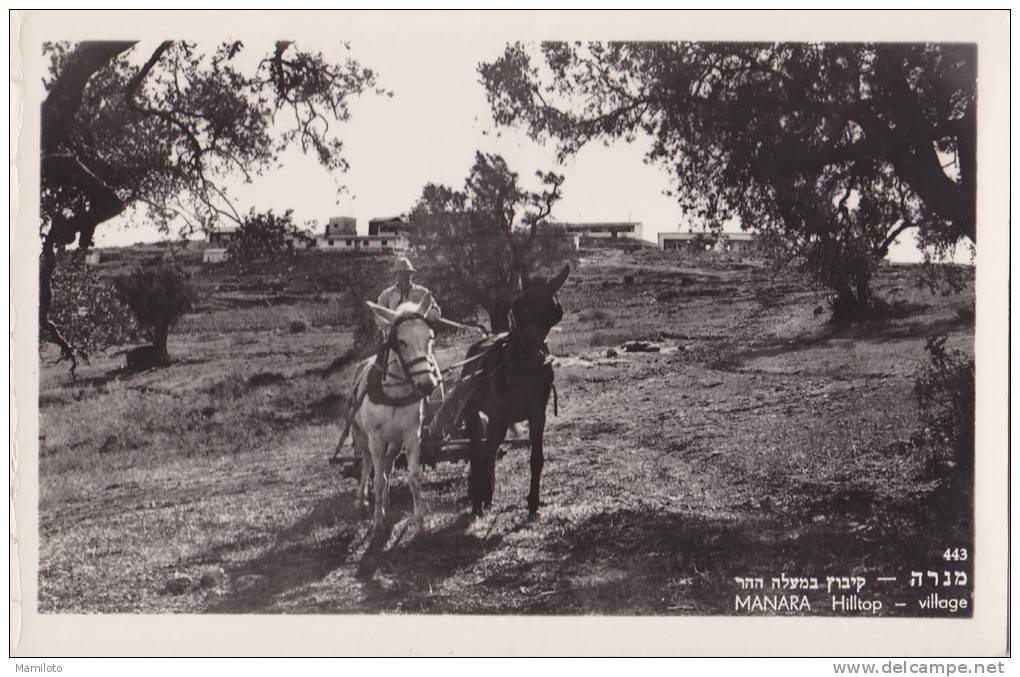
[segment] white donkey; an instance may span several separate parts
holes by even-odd
[[[368,306],[388,326],[386,341],[376,356],[361,362],[356,372],[352,404],[354,411],[348,422],[355,448],[361,452],[362,462],[358,501],[364,509],[368,506],[369,480],[374,470],[375,503],[373,525],[374,535],[385,534],[388,515],[390,478],[395,460],[403,448],[407,457],[408,483],[413,499],[413,519],[416,530],[420,533],[425,525],[421,493],[420,436],[423,421],[425,400],[441,382],[441,375],[432,353],[434,334],[424,315],[432,300],[428,295],[420,303],[404,303],[394,311],[367,301]],[[338,453],[346,438],[346,430],[337,444]]]

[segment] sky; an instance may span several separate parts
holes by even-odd
[[[674,199],[663,194],[670,186],[670,176],[664,168],[643,162],[650,140],[639,137],[634,143],[591,144],[558,165],[553,142],[543,144],[530,140],[522,130],[495,127],[476,66],[501,56],[504,43],[482,40],[464,32],[455,41],[440,35],[419,35],[400,41],[399,49],[383,35],[351,42],[350,55],[376,72],[379,85],[393,92],[393,97],[368,94],[352,101],[350,121],[343,123],[340,134],[350,169],[339,178],[348,191],[338,197],[334,178],[317,161],[294,148],[280,157],[281,166],[248,184],[239,179],[226,184],[239,212],[293,209],[297,225],[314,219],[319,231],[331,216],[355,216],[359,233],[367,233],[368,219],[408,212],[429,181],[461,189],[477,151],[502,154],[527,189],[540,188],[534,172],[552,170],[565,176],[561,199],[551,214],[559,221],[641,221],[645,238],[654,242],[658,232],[689,229]],[[158,232],[130,215],[96,229],[98,246],[118,246],[163,238]],[[906,261],[920,260],[912,234],[904,233],[889,258]],[[301,48],[321,50],[327,58],[345,58],[349,53],[334,44],[301,42]],[[262,56],[266,48],[249,42],[244,53],[251,63]],[[143,43],[137,51],[144,57],[152,51]]]

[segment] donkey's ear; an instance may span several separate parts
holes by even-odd
[[[423,297],[419,303],[417,312],[422,315],[425,315],[432,305],[433,301],[433,297],[430,291],[423,296]]]
[[[366,305],[370,308],[377,317],[383,320],[388,324],[393,322],[397,316],[396,312],[390,309],[370,301],[366,301]]]
[[[561,287],[564,283],[570,271],[570,267],[568,263],[548,284],[549,293],[555,294]]]

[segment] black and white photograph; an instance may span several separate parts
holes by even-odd
[[[20,443],[12,446],[12,496],[32,486],[30,508],[16,511],[22,607],[40,620],[216,616],[229,623],[253,616],[457,618],[632,618],[851,619],[877,642],[878,618],[953,620],[924,639],[978,647],[977,617],[1001,619],[985,640],[1005,651],[1005,623],[1008,166],[981,153],[1008,138],[1008,12],[913,12],[915,33],[849,31],[843,40],[780,29],[783,24],[883,23],[883,13],[750,13],[167,12],[165,26],[134,13],[97,15],[50,11],[13,16],[25,36],[19,49],[18,176],[12,312],[20,326],[13,357]],[[553,652],[518,636],[492,653]]]

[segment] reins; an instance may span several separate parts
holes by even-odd
[[[427,398],[427,394],[421,390],[415,381],[414,377],[435,372],[428,355],[422,355],[410,361],[406,360],[400,349],[396,339],[398,327],[404,322],[420,320],[427,323],[427,319],[419,313],[411,313],[400,316],[392,323],[384,346],[385,350],[370,367],[369,381],[366,393],[370,400],[376,403],[392,406],[405,406]],[[410,386],[412,392],[402,397],[391,397],[383,393],[382,389],[388,387],[406,387]],[[389,354],[395,354],[403,374],[393,374],[389,368]],[[371,378],[373,371],[380,372],[378,388]],[[422,362],[428,365],[425,369],[413,369]],[[396,378],[396,382],[386,382],[386,378]],[[438,376],[442,379],[442,371]]]
[[[408,362],[404,358],[396,342],[396,329],[399,324],[411,320],[428,321],[421,313],[413,313],[399,316],[392,324],[383,348],[368,369],[365,378],[365,387],[361,397],[357,397],[359,383],[355,381],[350,400],[346,424],[333,453],[329,460],[331,464],[339,462],[343,445],[350,431],[355,414],[366,396],[375,403],[396,407],[405,406],[419,402],[428,396],[419,389],[413,377],[434,371],[431,365],[425,370],[412,371],[412,367],[423,362],[429,363],[428,355],[421,356]],[[388,387],[408,386],[413,390],[407,396],[394,398],[384,394],[381,389]],[[389,370],[389,355],[391,350],[395,355],[404,375],[394,374]],[[374,383],[373,374],[379,373],[378,385]],[[386,383],[385,378],[397,378],[397,382]],[[438,376],[442,381],[442,370]]]

